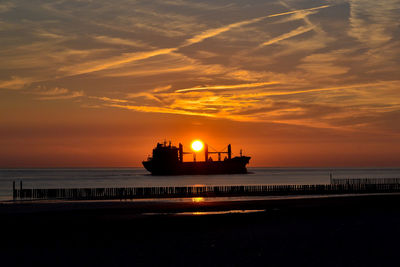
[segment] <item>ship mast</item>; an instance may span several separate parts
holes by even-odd
[[[178,158],[179,156],[179,160],[182,164],[183,160],[183,146],[180,142],[179,145],[179,149],[178,152],[179,150]]]

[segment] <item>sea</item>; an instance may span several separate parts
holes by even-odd
[[[193,175],[171,176],[152,176],[144,168],[80,168],[16,169],[0,169],[0,201],[12,200],[12,185],[14,180],[19,187],[21,181],[24,188],[93,188],[116,187],[145,187],[168,186],[192,186],[233,185],[263,185],[286,184],[329,184],[331,173],[333,178],[400,178],[400,168],[270,168],[272,167],[256,168],[248,168],[249,174],[211,175]]]

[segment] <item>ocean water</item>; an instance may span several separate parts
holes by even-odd
[[[216,175],[194,175],[172,176],[152,176],[144,168],[93,168],[89,169],[75,168],[69,169],[0,169],[0,200],[8,200],[12,199],[12,182],[16,181],[19,187],[19,181],[23,181],[23,187],[28,188],[64,188],[107,187],[138,187],[171,186],[214,185],[257,185],[280,184],[328,184],[330,172],[334,178],[400,178],[400,168],[248,168],[250,174]]]

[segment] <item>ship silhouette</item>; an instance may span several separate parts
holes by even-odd
[[[249,163],[250,157],[241,155],[243,154],[240,150],[240,156],[232,157],[231,147],[230,143],[227,147],[227,151],[216,152],[212,151],[208,151],[208,145],[204,143],[204,161],[196,161],[196,154],[193,152],[183,152],[183,145],[179,143],[178,147],[171,145],[170,141],[168,145],[165,140],[164,143],[157,143],[157,146],[153,150],[152,157],[149,156],[147,160],[142,162],[144,167],[153,175],[178,175],[201,174],[230,174],[247,173],[246,165]],[[183,162],[183,154],[193,154],[193,162]],[[214,161],[209,155],[212,154],[218,154],[218,160]],[[221,161],[221,154],[226,154],[225,158]]]

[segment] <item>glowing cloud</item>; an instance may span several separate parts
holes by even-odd
[[[182,89],[177,90],[174,92],[180,92],[178,93],[185,92],[202,90],[228,90],[246,88],[259,87],[267,85],[272,85],[280,83],[278,82],[264,82],[260,83],[250,83],[246,84],[228,85],[221,85],[211,86],[197,87]]]
[[[10,80],[2,81],[0,81],[0,88],[3,89],[10,89],[15,90],[20,89],[34,81],[32,78],[13,76],[12,76]]]
[[[297,28],[296,29],[289,32],[281,35],[263,43],[259,46],[265,46],[273,44],[281,41],[287,39],[297,36],[310,31],[313,30],[314,27],[313,26],[303,27],[305,26],[301,26]]]
[[[234,23],[219,28],[211,29],[210,29],[187,40],[182,46],[186,46],[201,42],[202,41],[209,38],[214,37],[218,35],[228,31],[232,29],[237,28],[251,24],[259,22],[265,19],[270,18],[281,16],[289,15],[302,12],[323,9],[323,8],[327,8],[331,5],[325,5],[321,6],[307,9],[296,10],[280,13],[264,16],[252,19]]]
[[[165,48],[142,52],[130,53],[126,53],[118,57],[110,58],[87,63],[63,67],[58,70],[68,73],[70,75],[76,75],[100,71],[106,69],[118,67],[118,66],[136,61],[145,59],[160,55],[168,54],[176,51],[182,48],[201,42],[206,39],[219,35],[232,29],[242,27],[251,24],[256,23],[268,18],[289,15],[301,12],[323,9],[329,7],[329,4],[317,7],[291,11],[264,16],[234,23],[221,27],[207,30],[185,41],[182,45],[171,48]],[[101,38],[104,40],[111,42],[115,42],[115,39],[109,39]],[[122,44],[126,44],[126,40]]]

